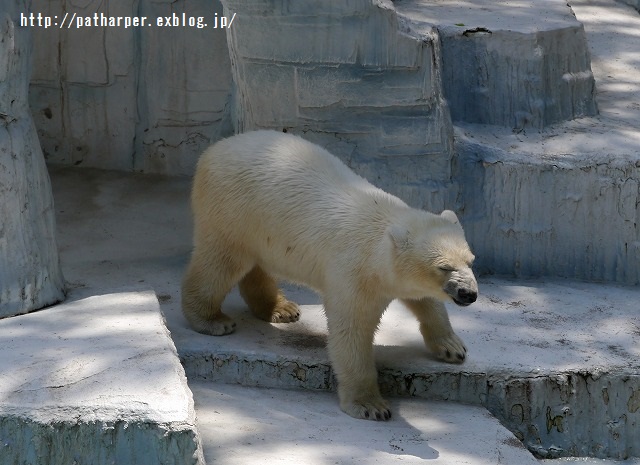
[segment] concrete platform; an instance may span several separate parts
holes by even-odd
[[[66,303],[31,314],[0,320],[0,438],[0,463],[33,464],[203,464],[200,440],[196,430],[192,396],[169,334],[164,325],[155,294],[151,292],[104,293],[85,298],[73,297]]]
[[[637,452],[638,414],[637,402],[640,391],[640,348],[636,341],[640,324],[636,309],[637,289],[575,283],[506,281],[486,278],[480,282],[481,298],[467,310],[450,306],[451,323],[468,346],[469,358],[462,366],[444,364],[434,360],[426,350],[413,316],[398,303],[392,305],[384,315],[375,343],[381,383],[386,395],[454,401],[486,407],[533,451],[542,456],[611,454],[620,459]],[[227,337],[213,338],[180,329],[178,319],[168,319],[189,378],[260,387],[335,390],[334,380],[325,349],[326,325],[324,316],[315,296],[291,287],[288,296],[304,304],[301,320],[293,324],[269,325],[253,318],[235,292],[226,302],[226,312],[238,320],[237,332]]]

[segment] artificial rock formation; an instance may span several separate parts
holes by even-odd
[[[23,0],[6,0],[2,3],[9,7],[0,12],[0,318],[31,311],[58,302],[64,298],[64,282],[59,263],[55,234],[55,214],[49,179],[28,104],[30,65],[30,29],[17,26],[21,12],[27,11],[27,2]]]

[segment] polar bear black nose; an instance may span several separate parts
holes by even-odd
[[[473,290],[462,289],[458,289],[458,300],[463,303],[466,304],[470,304],[476,301],[477,297],[477,292]]]

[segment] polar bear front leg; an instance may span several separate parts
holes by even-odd
[[[453,363],[463,363],[466,357],[467,350],[463,342],[454,332],[451,326],[445,305],[441,302],[437,300],[428,298],[417,300],[413,300],[405,299],[401,301],[414,313],[420,323],[420,331],[423,337],[425,344],[430,351],[440,359],[446,362]]]
[[[376,308],[363,308],[361,303],[351,300],[341,301],[334,296],[325,300],[325,310],[327,315],[329,332],[328,341],[328,350],[333,370],[337,377],[340,406],[344,412],[356,418],[375,420],[388,420],[391,416],[391,412],[387,403],[380,394],[377,378],[377,371],[373,355],[373,342],[375,330],[386,305]]]

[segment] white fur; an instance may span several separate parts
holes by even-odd
[[[427,346],[444,360],[461,362],[467,350],[451,328],[443,301],[477,292],[477,285],[469,264],[473,259],[456,216],[451,211],[438,215],[410,208],[399,199],[375,187],[354,173],[327,151],[298,137],[272,131],[256,131],[220,141],[205,151],[198,164],[194,181],[192,204],[195,223],[193,256],[183,284],[183,311],[195,330],[211,334],[225,334],[233,330],[234,322],[220,311],[220,303],[231,287],[239,282],[242,294],[257,315],[269,321],[295,321],[300,312],[297,306],[285,299],[272,281],[272,276],[307,285],[323,295],[329,330],[328,350],[338,379],[341,407],[352,416],[387,419],[390,414],[386,403],[380,396],[372,350],[373,337],[381,316],[392,299],[400,298],[417,317]]]

